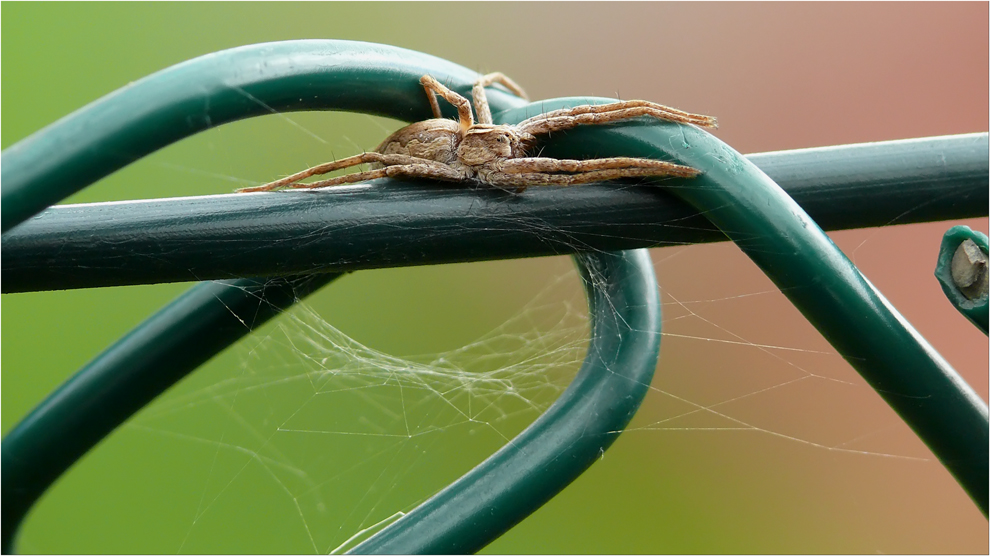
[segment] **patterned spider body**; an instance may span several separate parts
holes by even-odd
[[[536,137],[527,133],[522,133],[507,125],[474,124],[465,131],[457,121],[446,119],[432,119],[415,123],[400,129],[383,141],[374,151],[386,155],[406,155],[443,164],[462,174],[464,179],[477,179],[485,182],[485,176],[500,170],[502,160],[525,157],[535,143]],[[384,164],[376,162],[371,165],[372,169],[384,168]]]
[[[707,127],[718,127],[714,118],[685,112],[646,101],[634,100],[594,106],[588,105],[548,112],[513,125],[493,125],[484,88],[498,82],[521,98],[527,98],[521,88],[501,73],[493,73],[483,77],[474,84],[472,94],[479,121],[475,124],[470,101],[428,76],[423,76],[421,83],[426,91],[435,118],[411,124],[393,133],[374,151],[319,165],[262,186],[240,189],[241,192],[268,191],[283,188],[318,188],[384,177],[417,177],[453,182],[475,181],[501,188],[512,188],[519,192],[533,185],[573,185],[620,178],[641,177],[694,177],[700,172],[692,168],[658,160],[626,157],[574,160],[526,156],[540,135],[584,125],[608,123],[644,116]],[[303,179],[359,164],[371,164],[370,170],[311,183],[298,183]],[[441,118],[437,95],[458,109],[458,121]]]

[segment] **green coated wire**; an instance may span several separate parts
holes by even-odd
[[[935,270],[935,275],[948,299],[959,312],[987,335],[988,328],[987,266],[988,242],[987,236],[966,226],[954,226],[945,233],[942,240]]]
[[[3,293],[249,276],[273,276],[318,271],[336,271],[563,254],[578,251],[606,251],[719,241],[728,239],[698,211],[656,186],[605,185],[567,188],[530,188],[524,195],[439,183],[382,179],[370,186],[319,192],[284,191],[274,195],[218,195],[52,207],[2,236],[3,264],[1,285]],[[984,215],[988,201],[988,135],[983,133],[767,153],[746,156],[785,190],[825,230],[856,228]],[[395,226],[402,226],[403,242],[395,242]],[[216,257],[216,245],[223,244],[223,257]],[[607,222],[600,217],[604,206],[609,210]]]

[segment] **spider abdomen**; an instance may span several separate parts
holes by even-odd
[[[459,124],[455,121],[444,119],[432,119],[411,124],[396,131],[382,142],[374,151],[384,154],[401,154],[448,164],[453,163],[456,159],[456,149],[458,141]]]

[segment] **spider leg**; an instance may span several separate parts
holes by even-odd
[[[374,179],[386,176],[387,167],[362,172],[358,172],[325,180],[309,183],[295,183],[284,186],[285,189],[313,189],[337,185],[341,185]]]
[[[612,111],[618,109],[640,107],[650,108],[656,111],[691,120],[697,120],[699,125],[709,127],[717,123],[714,117],[689,113],[675,108],[643,100],[628,100],[598,105],[583,105],[575,107],[555,110],[529,119],[523,122],[534,121],[546,117],[552,117],[562,115],[576,115],[586,113],[596,113]]]
[[[446,165],[423,159],[417,159],[415,163],[388,166],[364,172],[360,172],[306,184],[294,184],[287,187],[293,189],[313,189],[358,182],[385,177],[405,177],[434,179],[444,181],[460,182],[469,179],[466,175]]]
[[[701,172],[692,168],[664,162],[665,168],[648,166],[616,168],[594,169],[572,174],[556,174],[541,172],[521,172],[517,173],[495,172],[488,174],[485,178],[485,182],[495,186],[514,187],[518,190],[524,189],[528,186],[546,186],[550,185],[569,186],[616,179],[620,178],[643,177],[694,177]]]
[[[608,123],[643,116],[649,116],[659,119],[696,125],[709,128],[717,128],[717,121],[714,117],[689,113],[669,107],[642,100],[630,100],[601,105],[585,105],[572,108],[556,110],[525,120],[516,126],[521,130],[534,135],[569,129],[579,125]]]
[[[509,174],[534,173],[582,173],[595,170],[616,170],[620,169],[649,170],[655,171],[657,176],[668,176],[691,177],[698,175],[699,171],[693,168],[659,160],[627,157],[618,157],[582,160],[560,159],[537,157],[510,159],[503,161],[500,169],[502,173]]]
[[[237,189],[238,193],[249,192],[269,191],[285,187],[292,187],[297,182],[312,176],[325,174],[334,171],[365,163],[377,163],[387,166],[401,164],[410,164],[422,162],[420,158],[399,154],[383,154],[375,152],[368,152],[335,161],[324,163],[299,172],[275,181],[259,186]],[[294,188],[300,187],[297,184]]]
[[[462,96],[452,91],[429,75],[425,75],[419,80],[426,91],[435,117],[439,119],[441,117],[439,106],[436,99],[436,95],[439,95],[456,108],[459,116],[459,122],[462,132],[471,127],[474,123],[470,102]]]
[[[499,83],[506,87],[509,91],[523,99],[528,99],[527,95],[519,85],[503,74],[498,72],[485,75],[477,80],[474,84],[472,91],[475,110],[480,124],[491,124],[493,123],[485,89],[495,83]]]

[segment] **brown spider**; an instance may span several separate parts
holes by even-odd
[[[661,105],[641,100],[622,101],[603,105],[586,105],[552,111],[526,120],[516,125],[493,125],[484,87],[499,83],[521,98],[527,97],[520,87],[501,73],[492,73],[481,78],[474,84],[472,94],[480,123],[474,123],[470,102],[426,74],[420,81],[426,91],[435,118],[411,124],[398,130],[370,152],[319,165],[261,186],[240,189],[239,192],[268,191],[283,188],[318,188],[384,177],[418,177],[454,182],[474,180],[500,188],[512,188],[519,192],[532,185],[572,185],[628,177],[696,176],[701,172],[689,167],[651,159],[620,157],[580,160],[557,159],[527,156],[538,135],[564,130],[584,124],[600,124],[644,116],[713,128],[718,127],[714,117],[688,113]],[[369,162],[371,170],[305,184],[298,182],[302,179]],[[442,118],[437,99],[438,94],[458,110],[459,121]]]

